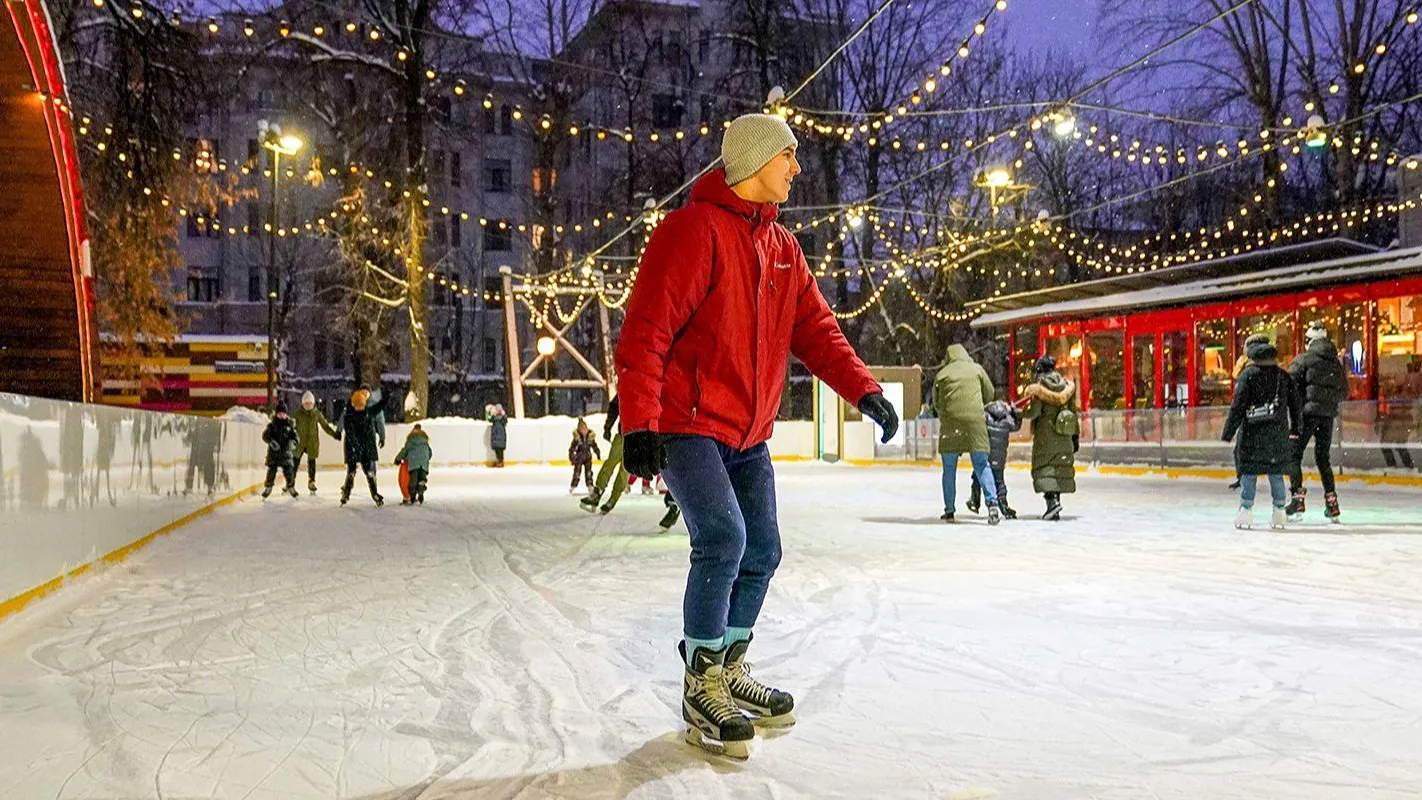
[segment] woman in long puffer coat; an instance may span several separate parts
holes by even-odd
[[[1253,524],[1252,508],[1254,504],[1259,475],[1268,475],[1273,505],[1270,528],[1282,529],[1287,520],[1286,507],[1288,500],[1285,479],[1291,468],[1293,448],[1292,439],[1298,436],[1301,417],[1301,403],[1293,381],[1287,372],[1278,366],[1276,347],[1266,340],[1261,341],[1250,338],[1246,351],[1250,363],[1241,371],[1222,435],[1223,441],[1231,441],[1238,434],[1239,440],[1235,449],[1236,467],[1241,483],[1241,502],[1235,521],[1236,528],[1249,529]]]
[[[1034,368],[1035,382],[1026,386],[1022,393],[1029,401],[1022,418],[1033,421],[1032,472],[1034,490],[1043,495],[1047,507],[1042,519],[1058,521],[1062,510],[1060,495],[1076,492],[1074,456],[1077,449],[1080,424],[1076,385],[1057,371],[1054,357],[1042,356]]]
[[[569,459],[573,467],[573,476],[569,493],[576,493],[580,476],[584,476],[589,493],[594,488],[592,467],[594,456],[601,458],[600,449],[595,436],[585,421],[580,418],[573,436],[568,453]]]

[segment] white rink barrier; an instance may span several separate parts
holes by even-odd
[[[261,440],[262,426],[203,417],[80,404],[0,393],[0,547],[6,555],[0,562],[0,619],[105,559],[116,561],[154,536],[243,493],[264,479],[265,446]]]
[[[529,419],[509,419],[505,460],[507,464],[566,464],[577,419],[562,416]],[[493,463],[495,458],[490,442],[490,423],[466,418],[437,418],[420,422],[429,437],[433,453],[432,466],[486,465]],[[776,459],[806,460],[815,457],[814,423],[806,421],[783,421],[777,423],[769,447]],[[381,467],[390,466],[413,425],[407,424],[388,424],[386,444],[381,450]],[[597,437],[602,454],[607,454],[611,443],[601,437],[605,416],[596,414],[584,418]],[[335,467],[341,460],[340,443],[323,441],[321,462]]]

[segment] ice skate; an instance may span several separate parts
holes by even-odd
[[[784,729],[793,726],[796,721],[793,697],[788,693],[765,685],[749,675],[750,665],[744,661],[750,640],[730,644],[726,649],[725,671],[730,696],[737,706],[749,716],[753,724]]]
[[[315,495],[317,491],[316,481],[312,480],[308,482],[308,490],[311,495]]]
[[[941,521],[950,522],[950,523],[955,521],[954,516],[955,518],[954,512],[949,511],[945,511],[939,518]]]
[[[1241,506],[1236,515],[1234,521],[1234,527],[1239,530],[1248,530],[1252,528],[1253,521],[1252,508]]]
[[[1271,530],[1284,530],[1288,520],[1288,516],[1284,507],[1274,507],[1271,514],[1270,525]]]
[[[299,498],[299,493],[294,485],[289,485],[284,489],[284,493],[294,498]]]
[[[1333,523],[1339,523],[1341,515],[1341,511],[1336,493],[1330,492],[1325,495],[1325,516]]]
[[[613,510],[613,506],[610,504],[603,504],[598,510],[599,514],[604,516],[608,514]]]
[[[268,498],[271,495],[273,487],[269,485],[264,487],[263,491],[261,493],[261,497],[264,499]]]
[[[650,484],[644,483],[641,488],[641,492],[644,496],[649,495],[655,494],[655,490]]]
[[[372,499],[377,507],[383,507],[383,495],[375,494]]]
[[[741,760],[748,759],[750,752],[750,741],[756,736],[753,724],[741,711],[730,694],[724,663],[726,650],[711,651],[704,648],[697,648],[684,672],[682,712],[687,726],[684,737],[687,742],[714,754]],[[686,664],[685,652],[686,645],[684,641],[677,647]]]
[[[659,524],[660,527],[664,532],[671,529],[677,522],[680,519],[681,513],[678,505],[672,504],[667,507],[669,508]]]
[[[1011,520],[1017,519],[1017,512],[1013,509],[1004,501],[1000,501],[999,505],[1004,519]]]
[[[585,497],[579,501],[581,509],[590,513],[595,513],[598,509],[598,505],[601,493],[594,489]]]
[[[1050,496],[1047,501],[1047,508],[1042,517],[1043,520],[1050,521],[1059,521],[1061,516],[1062,508],[1060,501],[1056,496]]]
[[[1286,513],[1290,522],[1297,522],[1301,520],[1306,511],[1306,496],[1307,490],[1303,487],[1294,492],[1290,501],[1286,509]]]
[[[973,495],[965,504],[966,508],[975,515],[979,513],[981,507],[979,499],[977,495]]]
[[[1000,510],[996,504],[989,504],[987,507],[988,513],[988,517],[987,521],[990,526],[995,526],[999,524],[1002,518],[1002,515]]]
[[[348,502],[349,498],[349,494],[343,492],[340,498],[339,503],[340,506],[345,506]]]

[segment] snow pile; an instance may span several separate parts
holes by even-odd
[[[235,406],[230,408],[222,415],[218,419],[229,422],[265,425],[270,421],[269,417],[262,413],[243,406]]]

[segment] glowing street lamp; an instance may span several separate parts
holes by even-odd
[[[278,221],[279,181],[281,156],[295,156],[304,146],[303,139],[293,134],[282,135],[280,126],[264,119],[258,121],[258,132],[262,147],[272,152],[272,179],[270,225],[268,232],[267,261],[267,406],[270,411],[275,406],[275,325],[277,289],[275,243],[279,228]]]
[[[557,344],[554,338],[546,336],[542,336],[537,339],[536,348],[537,352],[543,359],[543,371],[544,385],[543,389],[544,403],[544,417],[548,416],[550,412],[550,398],[551,392],[549,368],[552,357],[555,353]]]

